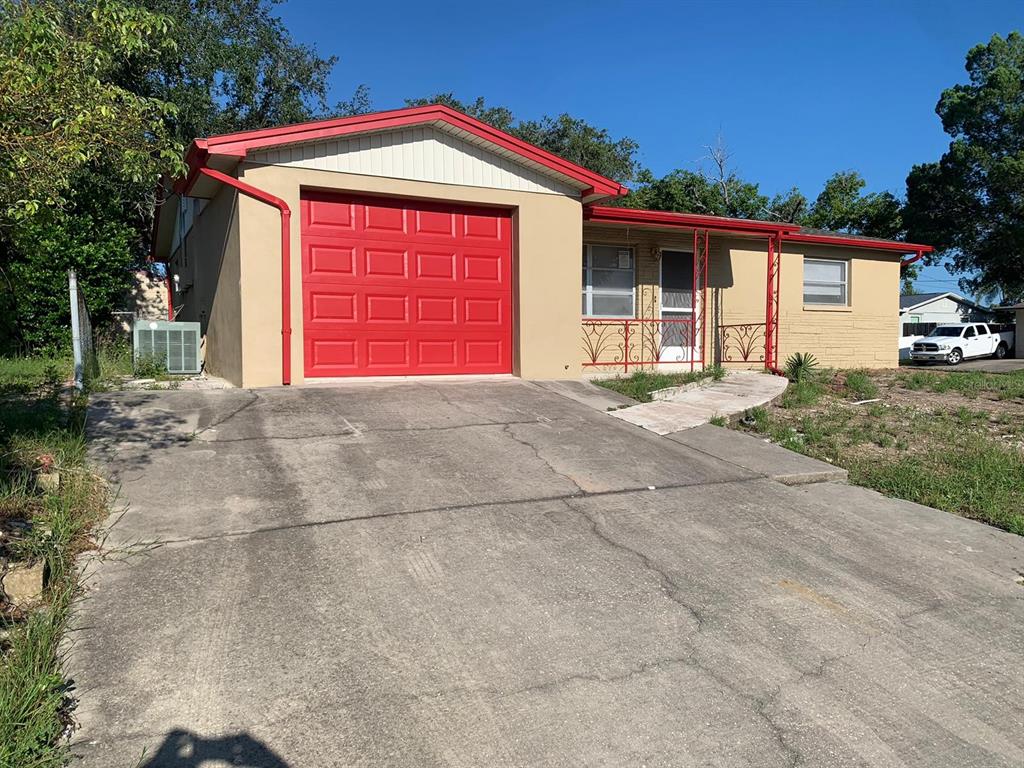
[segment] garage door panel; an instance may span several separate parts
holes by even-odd
[[[321,291],[311,290],[308,295],[310,300],[306,304],[305,321],[356,321],[358,297],[352,292],[328,291]]]
[[[443,252],[415,249],[413,259],[415,264],[414,277],[418,280],[424,280],[451,282],[457,279],[457,252]]]
[[[446,240],[454,239],[457,235],[458,217],[453,213],[442,211],[419,210],[415,212],[413,233],[418,236],[435,237],[440,237]]]
[[[403,295],[368,294],[365,297],[365,322],[369,324],[392,323],[405,323],[409,322],[408,303],[408,297]]]
[[[421,323],[455,325],[458,320],[457,306],[458,302],[455,296],[421,295],[416,298],[416,323]]]
[[[334,234],[344,231],[355,231],[356,227],[355,205],[351,202],[331,201],[321,198],[312,197],[303,200],[302,211],[302,227],[304,232],[313,235],[323,233]]]
[[[362,231],[368,233],[378,232],[393,236],[397,234],[407,234],[407,212],[402,208],[388,206],[368,204],[360,207],[363,212]]]
[[[483,209],[365,198],[331,197],[320,193],[303,201],[303,279],[305,368],[306,376],[331,376],[496,373],[511,371],[511,223],[507,214]]]
[[[457,342],[451,339],[417,339],[416,346],[417,360],[421,368],[435,368],[442,367],[453,371],[457,369],[458,365]]]
[[[504,315],[502,307],[503,303],[500,298],[479,298],[463,298],[463,319],[465,323],[478,327],[487,325],[500,326],[504,320]]]
[[[311,243],[307,252],[308,256],[308,266],[306,273],[314,278],[322,276],[332,278],[345,275],[353,277],[356,273],[356,246],[334,243]]]
[[[354,371],[358,369],[357,342],[353,339],[314,339],[308,339],[306,353],[307,367],[319,371],[338,371],[345,370]],[[324,375],[345,375],[341,373],[323,374]]]
[[[500,364],[504,354],[502,340],[486,339],[476,340],[468,339],[464,341],[465,357],[465,367],[470,368],[489,368]]]

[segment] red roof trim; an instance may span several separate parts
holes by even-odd
[[[799,230],[799,226],[781,222],[771,222],[723,217],[605,206],[585,206],[584,211],[584,220],[596,223],[612,223],[643,226],[677,227],[687,229],[699,228],[740,233],[775,235],[782,233],[788,237],[789,233]]]
[[[677,227],[685,229],[697,228],[744,234],[781,235],[788,241],[882,250],[891,252],[924,254],[934,251],[932,246],[891,240],[867,239],[847,236],[840,234],[802,233],[800,225],[788,223],[763,221],[662,211],[655,211],[607,206],[584,206],[584,220],[592,222],[643,226]]]
[[[934,250],[933,246],[892,240],[883,240],[848,237],[841,234],[821,234],[796,232],[792,234],[787,234],[786,239],[791,241],[823,244],[838,246],[863,248],[902,253],[911,253],[920,254],[929,253]]]
[[[443,105],[428,105],[348,117],[323,120],[292,125],[213,136],[194,141],[187,154],[190,165],[203,153],[244,157],[247,152],[287,144],[345,136],[351,134],[391,129],[437,121],[443,122],[472,134],[585,185],[584,195],[621,196],[629,192],[623,185],[512,136],[476,119]]]

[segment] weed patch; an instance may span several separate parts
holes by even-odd
[[[1013,376],[984,374],[980,372],[940,373],[925,371],[902,372],[894,376],[885,372],[851,371],[813,377],[811,382],[791,384],[778,406],[751,409],[738,426],[765,436],[785,447],[848,469],[851,481],[896,497],[942,509],[1024,535],[1024,407],[1012,401],[1018,383]],[[907,396],[907,392],[955,393],[947,398]],[[878,404],[854,405],[849,401],[879,398]]]
[[[719,380],[724,377],[725,371],[719,366],[713,366],[701,371],[674,373],[665,373],[640,370],[628,376],[594,380],[595,384],[620,393],[640,402],[651,402],[651,392],[658,390],[687,384],[708,379]]]
[[[64,396],[61,389],[71,369],[59,360],[0,360],[0,521],[6,532],[0,554],[13,562],[44,564],[46,577],[41,607],[5,605],[0,620],[6,636],[0,645],[0,766],[30,766],[42,768],[64,765],[69,757],[65,735],[69,725],[69,697],[63,671],[62,641],[79,587],[74,557],[92,546],[92,530],[107,515],[108,503],[105,483],[87,469],[84,433],[85,399],[79,395]],[[57,473],[60,482],[41,490],[35,478],[40,470]]]
[[[851,370],[846,373],[844,385],[845,390],[853,399],[860,400],[870,399],[877,397],[879,390],[877,386],[872,380],[867,372],[863,370]]]

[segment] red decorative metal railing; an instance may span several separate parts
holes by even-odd
[[[664,363],[690,363],[701,362],[696,359],[694,320],[689,318],[664,318],[660,319],[583,319],[582,324],[582,343],[584,354],[584,367],[621,367],[627,374],[630,368],[642,368]]]
[[[765,353],[766,347],[766,323],[749,323],[747,324],[726,324],[718,327],[718,350],[721,363],[764,363],[766,359]]]
[[[766,289],[765,353],[764,358],[765,365],[769,370],[777,371],[778,340],[782,239],[781,232],[778,236],[769,238],[767,252]]]

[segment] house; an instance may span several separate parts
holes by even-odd
[[[628,191],[619,184],[446,107],[433,105],[197,139],[187,151],[188,174],[168,189],[155,218],[153,258],[167,263],[174,318],[202,323],[207,369],[241,386],[256,387],[344,376],[444,374],[510,374],[531,379],[574,378],[591,373],[625,372],[649,366],[691,369],[714,363],[776,368],[793,352],[813,352],[826,366],[895,366],[900,262],[905,254],[920,259],[929,246],[803,230],[794,224],[629,209],[613,204]]]
[[[932,323],[936,324],[968,322],[991,322],[994,318],[993,312],[955,292],[945,292],[903,295],[900,298],[900,323]]]

